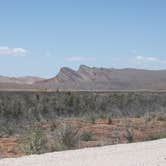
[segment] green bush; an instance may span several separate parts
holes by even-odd
[[[55,140],[55,150],[61,151],[62,150],[66,150],[73,149],[77,147],[79,141],[78,130],[69,125],[65,124],[62,124],[57,130],[55,136],[56,137]]]
[[[12,135],[14,131],[13,127],[8,125],[4,126],[6,125],[2,126],[0,126],[0,137],[7,137]]]
[[[25,135],[23,143],[21,145],[22,148],[25,153],[29,155],[34,154],[39,154],[43,153],[47,151],[46,144],[46,138],[41,128],[37,126],[32,127],[29,131],[28,129],[28,131]]]
[[[83,132],[81,136],[81,140],[86,141],[91,141],[93,137],[93,136],[92,132],[88,131],[84,131],[86,132]]]
[[[103,119],[107,119],[107,114],[101,113],[99,116],[99,118]]]
[[[85,114],[83,118],[89,122],[93,124],[95,124],[97,119],[99,118],[99,115],[96,113],[89,113]]]

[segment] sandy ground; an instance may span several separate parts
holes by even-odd
[[[89,148],[77,150],[70,151],[60,152],[49,153],[41,155],[37,155],[27,156],[19,158],[7,159],[1,159],[0,162],[0,166],[166,166],[166,139],[162,139],[160,140],[147,142],[128,144],[115,145],[102,147],[93,148]]]

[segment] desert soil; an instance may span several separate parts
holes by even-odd
[[[137,143],[113,145],[109,146],[93,148],[88,148],[76,150],[60,152],[48,153],[47,154],[27,156],[19,158],[15,158],[1,159],[0,162],[0,166],[123,166],[166,166],[166,139],[162,139],[160,140]]]

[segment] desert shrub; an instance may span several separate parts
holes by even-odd
[[[134,133],[132,129],[126,129],[126,132],[125,137],[128,141],[128,143],[130,143],[134,142]]]
[[[159,121],[166,121],[166,117],[163,117],[161,116],[156,119]]]
[[[166,121],[166,115],[165,114],[161,114],[157,116],[157,120],[160,121]]]
[[[59,121],[57,120],[53,120],[55,121],[51,121],[50,124],[50,131],[53,131],[51,132],[55,131],[58,126]]]
[[[130,119],[125,117],[126,118],[122,118],[122,121],[121,119],[120,124],[122,127],[129,128],[133,127],[133,123]]]
[[[109,117],[107,117],[108,123],[109,124],[111,125],[112,123],[112,119],[109,115]]]
[[[60,125],[60,128],[59,126],[55,134],[55,150],[59,150],[57,151],[63,150],[67,150],[76,148],[79,142],[78,130],[69,125],[65,124],[61,124],[63,125]]]
[[[149,137],[149,140],[155,140],[159,139],[166,138],[166,133],[155,133]]]
[[[21,142],[21,147],[24,152],[29,155],[34,154],[40,154],[46,152],[47,152],[46,143],[47,143],[46,138],[46,137],[43,132],[41,128],[38,126],[33,126],[32,128],[28,130],[24,137],[22,144]]]
[[[108,124],[112,124],[112,114],[106,113],[98,113],[98,116],[96,113],[96,118],[98,118],[102,119],[107,120]]]
[[[95,116],[91,116],[90,118],[90,122],[93,124],[95,124],[96,120],[96,117]]]
[[[6,125],[7,126],[3,125],[5,126],[0,126],[0,137],[4,137],[11,136],[13,134],[14,130],[12,126]]]
[[[154,121],[156,117],[156,114],[155,113],[151,113],[147,112],[149,113],[145,113],[144,118],[145,122],[148,123],[146,122]]]
[[[138,114],[134,116],[136,117],[134,118],[142,118],[142,116]]]
[[[103,119],[107,119],[107,115],[103,113],[100,113],[99,116],[99,118]]]
[[[116,128],[117,129],[114,129],[111,133],[110,139],[110,143],[108,144],[118,144],[120,140],[121,136],[121,131],[120,130]]]
[[[68,98],[67,104],[69,107],[73,107],[74,103],[74,98],[73,94],[72,94],[69,92],[68,91],[69,95],[68,97],[67,100]]]
[[[99,115],[96,113],[88,113],[84,115],[83,119],[84,119],[93,124],[95,124],[97,119],[99,118]]]
[[[93,138],[93,133],[89,131],[84,131],[81,136],[81,140],[86,141],[91,141]]]

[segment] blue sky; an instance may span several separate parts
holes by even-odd
[[[35,75],[45,77],[51,77],[55,75],[62,66],[66,66],[77,69],[80,64],[102,67],[127,68],[125,67],[155,69],[166,69],[166,0],[26,0],[0,0],[0,75],[16,76]]]

